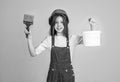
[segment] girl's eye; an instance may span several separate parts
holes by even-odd
[[[59,22],[54,22],[57,24]]]
[[[55,22],[55,24],[59,23],[59,22]],[[61,23],[63,24],[63,22],[60,22]]]

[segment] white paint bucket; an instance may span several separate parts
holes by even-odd
[[[83,33],[83,41],[85,46],[100,46],[101,44],[101,31],[86,31],[84,32]]]

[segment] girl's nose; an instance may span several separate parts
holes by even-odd
[[[57,24],[57,27],[60,27],[60,24]]]
[[[58,27],[62,26],[60,25],[62,24],[58,23]]]

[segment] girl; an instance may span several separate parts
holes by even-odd
[[[69,35],[68,29],[68,25],[69,21],[67,14],[64,10],[60,9],[55,9],[57,10],[54,10],[49,19],[50,31],[50,35],[48,36],[42,41],[38,47],[34,48],[32,42],[31,30],[28,32],[26,29],[25,33],[28,37],[27,38],[28,48],[30,52],[30,55],[34,57],[35,56],[36,56],[44,51],[44,50],[49,49],[51,50],[51,58],[48,74],[47,78],[47,82],[74,82],[75,80],[74,72],[73,70],[73,66],[71,64],[73,51],[76,46],[80,44],[83,44],[83,41],[82,36],[76,35]]]

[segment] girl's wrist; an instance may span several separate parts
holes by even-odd
[[[27,40],[28,39],[32,39],[32,35],[29,33],[27,34],[26,35]]]
[[[28,36],[28,39],[32,39],[32,35],[30,33]]]

